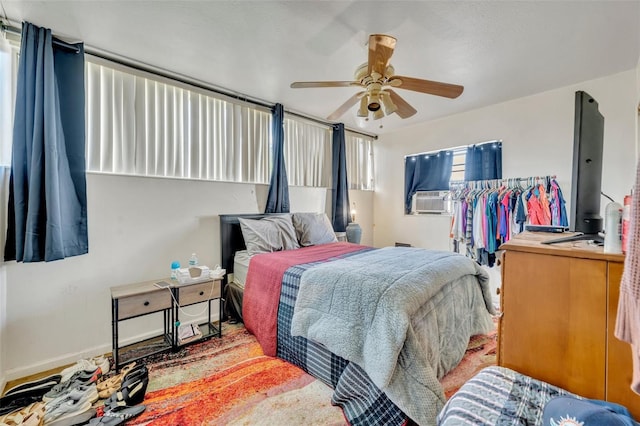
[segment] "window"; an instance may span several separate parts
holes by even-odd
[[[215,97],[210,93],[173,81],[88,56],[86,64],[87,96],[87,170],[98,172],[259,183],[268,183],[270,176],[271,111]]]
[[[290,185],[321,187],[331,187],[331,148],[332,132],[329,127],[310,122],[302,119],[284,116],[284,152],[288,183]]]
[[[445,191],[457,184],[461,184],[468,180],[498,179],[502,177],[501,159],[502,145],[501,141],[496,140],[489,142],[454,148],[449,150],[435,151],[409,155],[405,157],[405,196],[404,201],[405,213],[411,213],[412,196],[418,191]]]
[[[347,166],[347,176],[350,189],[372,191],[374,188],[374,175],[373,138],[347,131],[345,134],[345,146]]]
[[[14,102],[16,87],[19,52],[19,42],[17,43],[13,40],[10,42],[0,35],[0,142],[0,166],[10,167],[11,163],[11,157],[12,135]]]
[[[462,148],[458,148],[453,150],[453,161],[451,177],[451,182],[457,182],[464,181],[465,171],[466,147]]]

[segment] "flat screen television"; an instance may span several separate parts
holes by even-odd
[[[572,185],[570,202],[569,231],[578,232],[578,235],[545,241],[546,245],[561,242],[583,240],[592,240],[602,245],[603,239],[599,233],[603,231],[603,220],[600,213],[603,150],[604,118],[598,109],[598,104],[593,97],[583,91],[576,91],[575,98],[574,136],[572,175]]]

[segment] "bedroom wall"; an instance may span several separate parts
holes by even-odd
[[[630,193],[635,177],[636,155],[638,88],[637,69],[502,103],[444,118],[380,137],[375,146],[376,187],[374,201],[374,246],[384,246],[400,240],[420,247],[449,250],[449,216],[418,215],[403,215],[403,173],[398,173],[403,167],[404,155],[459,146],[497,139],[503,140],[503,177],[517,177],[555,175],[566,197],[570,198],[573,141],[574,101],[575,90],[584,90],[595,98],[605,119],[602,191],[622,203],[624,195]],[[608,201],[602,198],[602,210]]]
[[[6,379],[10,380],[73,362],[79,358],[109,352],[111,348],[111,322],[110,287],[168,276],[170,262],[175,259],[185,263],[192,252],[197,252],[201,264],[212,267],[220,262],[219,231],[219,214],[234,213],[257,213],[263,211],[268,191],[268,185],[261,185],[89,174],[87,178],[89,231],[89,254],[49,263],[21,264],[10,262],[6,264],[6,322],[2,324],[4,312],[0,311],[2,370]],[[324,188],[290,187],[291,211],[326,211],[330,206],[330,192]],[[152,315],[121,323],[122,342],[159,332],[162,324],[161,315]],[[374,235],[371,229],[373,197],[371,192],[352,191],[350,197],[362,206],[363,243],[371,244]],[[202,311],[200,304],[186,309],[191,314]],[[0,298],[3,289],[0,279]]]

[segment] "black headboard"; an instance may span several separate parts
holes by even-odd
[[[234,255],[237,251],[246,249],[246,247],[239,222],[239,218],[256,219],[261,219],[268,216],[276,214],[228,214],[220,215],[221,260],[222,262],[221,267],[226,269],[226,274],[233,273],[234,261]]]

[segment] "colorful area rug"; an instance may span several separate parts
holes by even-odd
[[[255,338],[247,332],[241,324],[235,325],[224,323],[223,328],[223,339],[215,338],[185,347],[180,352],[154,356],[146,360],[150,379],[144,403],[148,408],[141,416],[129,421],[127,425],[275,425],[347,425],[341,409],[330,404],[332,390],[297,367],[275,358],[265,356]],[[487,335],[474,336],[460,365],[441,380],[448,398],[467,380],[483,367],[495,364],[496,332]]]

